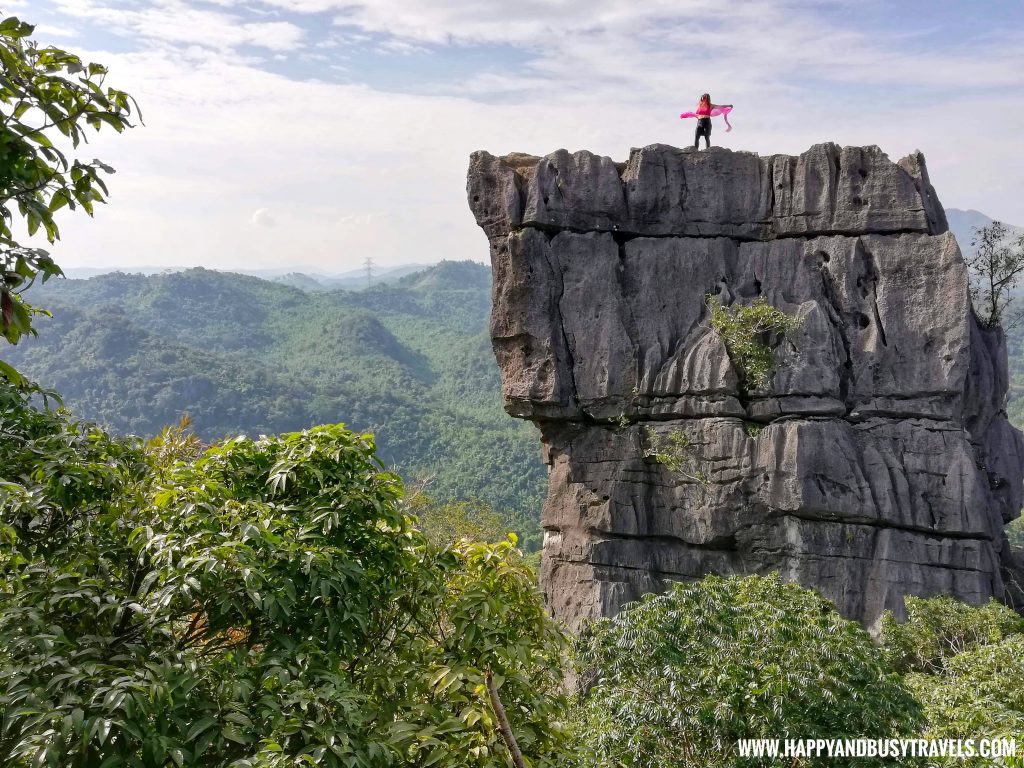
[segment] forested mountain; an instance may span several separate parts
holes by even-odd
[[[248,274],[301,288],[310,291],[324,291],[344,289],[358,290],[367,287],[368,281],[374,285],[397,283],[402,277],[424,270],[428,265],[423,264],[411,264],[394,267],[380,268],[373,267],[368,277],[366,269],[352,270],[337,274],[325,274],[314,271],[307,272],[295,271],[279,274],[261,274],[254,272],[242,272]]]
[[[439,500],[481,498],[507,514],[534,546],[545,477],[532,427],[508,417],[501,408],[500,386],[486,331],[490,302],[490,269],[472,262],[444,262],[396,282],[361,291],[310,291],[242,275],[198,269],[149,276],[114,273],[83,280],[54,280],[32,289],[30,300],[53,311],[53,319],[39,319],[39,335],[5,351],[6,358],[31,378],[60,392],[75,414],[98,421],[116,432],[150,435],[188,414],[198,435],[209,440],[239,433],[273,434],[336,421],[376,433],[381,456],[412,482],[430,480],[430,493]]]

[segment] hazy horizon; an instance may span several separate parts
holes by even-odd
[[[293,274],[305,275],[316,278],[361,280],[365,274],[365,265],[340,271],[331,271],[329,267],[309,265],[283,264],[250,270],[242,266],[223,268],[208,268],[223,272],[236,273],[250,276],[272,278]],[[148,275],[189,270],[204,266],[195,264],[177,264],[162,266],[139,264],[129,264],[116,267],[104,267],[88,265],[65,268],[66,276],[70,279],[83,279],[119,271],[134,274]],[[453,259],[438,258],[438,260],[389,265],[373,265],[374,277],[385,277],[397,272],[425,270],[444,261],[452,261]],[[994,219],[980,210],[946,208],[947,214],[958,215],[966,220],[983,219],[987,222]],[[957,232],[958,228],[951,219],[949,228],[958,238],[961,248],[968,247],[970,241],[964,239],[968,232]],[[490,268],[486,258],[472,258],[458,261],[471,261]],[[1001,222],[1012,230],[1024,230],[1024,226],[1010,222]]]

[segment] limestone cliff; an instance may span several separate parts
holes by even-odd
[[[800,156],[765,156],[719,149],[699,153],[658,145],[633,150],[625,165],[586,152],[496,157],[482,151],[472,155],[468,181],[469,204],[489,240],[494,277],[491,333],[508,412],[538,425],[551,482],[541,521],[545,529],[542,582],[551,610],[574,627],[585,617],[613,614],[624,603],[673,579],[692,579],[707,573],[778,573],[824,592],[844,614],[871,626],[885,608],[902,611],[902,595],[948,593],[973,603],[1004,595],[1005,524],[1021,510],[1024,440],[1005,418],[1006,356],[1002,334],[980,328],[971,309],[966,268],[918,153],[894,165],[880,149],[816,145]],[[799,330],[775,341],[775,371],[769,388],[745,392],[724,344],[709,324],[708,295],[732,306],[761,298],[803,321]],[[658,434],[684,434],[706,483],[645,456]]]

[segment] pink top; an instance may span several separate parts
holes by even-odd
[[[732,111],[733,107],[721,106],[709,107],[707,111],[702,113],[700,105],[697,112],[685,112],[680,114],[680,118],[700,118],[722,116],[725,122],[727,132],[731,130],[731,126],[728,119],[728,114]]]
[[[710,103],[701,101],[698,105],[695,114],[700,117],[711,117],[712,108]]]

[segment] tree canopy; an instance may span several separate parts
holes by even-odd
[[[883,618],[883,646],[892,667],[903,674],[904,680],[924,709],[923,737],[934,739],[1020,738],[1024,728],[1024,619],[1011,609],[992,600],[982,606],[971,606],[945,596],[926,599],[906,597],[907,618],[901,624],[888,612]],[[995,765],[1024,766],[1024,751],[1018,746],[1018,756],[998,762],[983,756],[939,759],[933,764],[985,768]]]
[[[531,571],[522,565],[510,540],[492,545],[461,540],[443,548],[431,546],[402,511],[400,480],[376,463],[372,437],[332,425],[258,440],[239,438],[204,448],[178,428],[146,446],[133,439],[116,439],[61,412],[37,409],[26,394],[5,384],[0,391],[0,464],[7,469],[0,491],[0,537],[0,762],[6,765],[117,766],[211,765],[264,766],[506,765],[506,753],[485,688],[490,669],[519,744],[536,766],[547,765],[565,736],[559,660],[563,637],[546,616]]]
[[[671,585],[663,596],[648,595],[623,609],[616,618],[597,620],[583,636],[579,650],[584,698],[582,713],[591,740],[606,765],[639,768],[741,765],[736,749],[738,738],[828,738],[912,735],[920,722],[921,708],[899,679],[888,670],[881,653],[861,627],[840,617],[832,604],[813,592],[773,577],[706,577],[697,583]]]
[[[627,605],[617,618],[595,621],[575,645],[578,686],[575,703],[562,691],[568,641],[546,615],[534,577],[487,507],[403,501],[401,482],[375,460],[373,438],[333,425],[253,440],[242,437],[204,446],[181,424],[147,442],[119,437],[33,402],[28,392],[0,382],[0,585],[0,763],[15,766],[365,766],[509,767],[511,753],[488,689],[490,680],[515,741],[530,766],[740,766],[737,738],[956,737],[1012,735],[1024,716],[1016,685],[1021,669],[1022,619],[1001,605],[973,608],[945,598],[908,601],[909,621],[899,626],[887,616],[882,649],[817,594],[773,577],[709,577]],[[410,512],[421,513],[429,533],[419,531]]]

